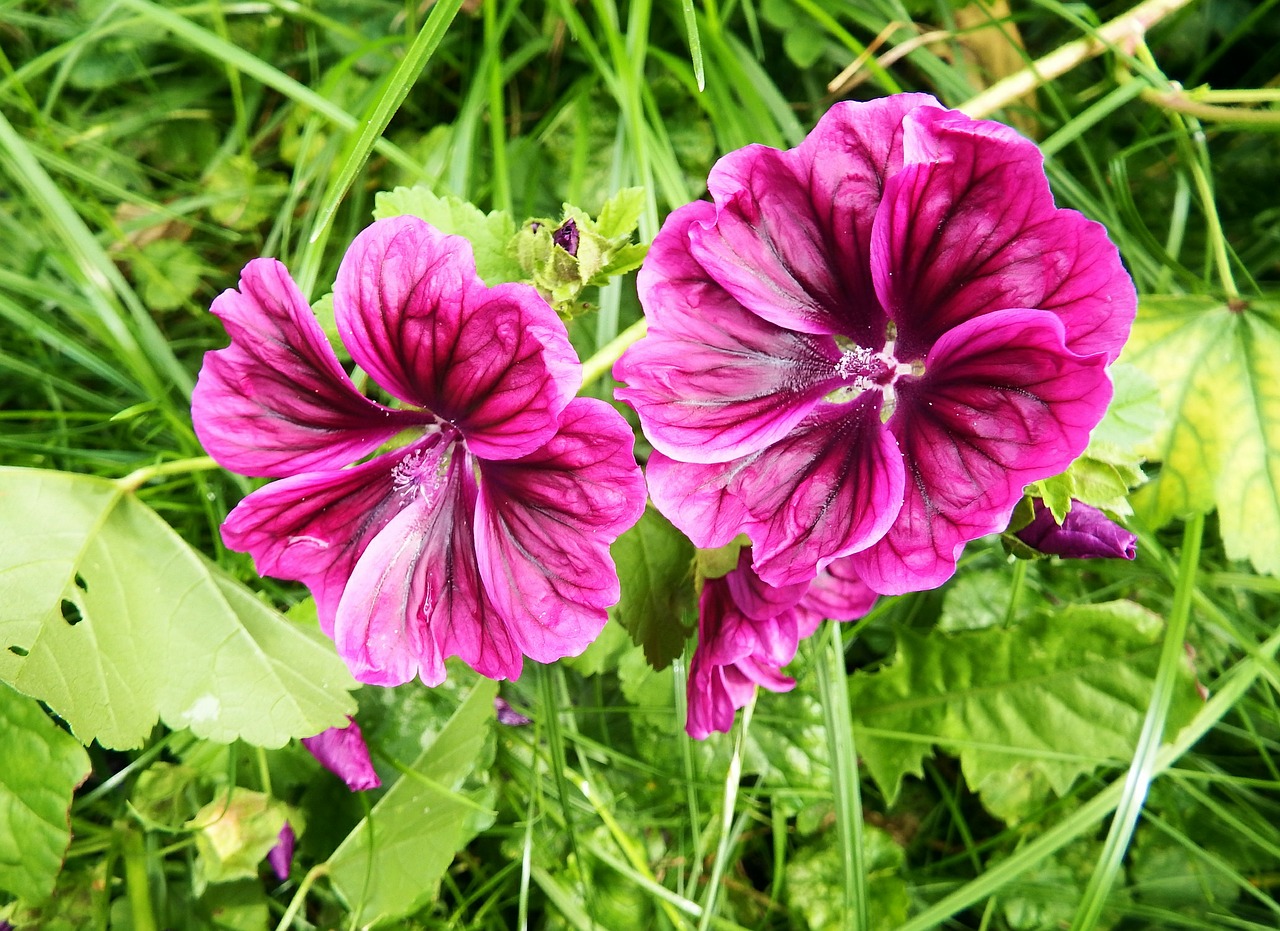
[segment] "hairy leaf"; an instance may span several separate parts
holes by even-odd
[[[446,234],[463,236],[472,244],[478,276],[489,286],[525,279],[525,272],[508,249],[517,231],[513,218],[504,211],[484,212],[470,203],[452,195],[439,196],[424,186],[411,187],[398,187],[390,192],[380,192],[375,199],[374,219],[381,219],[404,215],[412,215],[424,220]]]
[[[120,749],[140,746],[158,719],[220,743],[239,739],[271,748],[343,723],[355,704],[345,692],[356,685],[330,645],[289,622],[188,546],[156,513],[109,480],[44,470],[0,469],[0,679],[49,705],[82,741]]]
[[[664,668],[680,655],[691,632],[684,618],[694,610],[692,567],[695,551],[691,543],[652,507],[648,507],[637,524],[617,539],[611,551],[618,568],[621,586],[621,598],[615,610],[617,618],[636,644],[643,647],[647,660],[656,669]]]
[[[1280,306],[1260,301],[1238,309],[1206,297],[1149,297],[1141,303],[1137,321],[1123,359],[1143,369],[1157,384],[1170,421],[1145,448],[1149,458],[1162,463],[1157,477],[1133,499],[1147,522],[1159,526],[1181,515],[1218,509],[1222,536],[1230,559],[1250,559],[1258,572],[1280,573]]]
[[[41,902],[51,894],[70,840],[70,807],[74,790],[88,776],[91,767],[88,755],[75,739],[57,727],[37,703],[0,683],[0,888],[30,902]]]
[[[923,761],[933,745],[959,757],[968,786],[980,794],[987,809],[1010,822],[1018,820],[1051,789],[1061,796],[1079,776],[1106,764],[1121,765],[1130,757],[1151,695],[1163,628],[1160,618],[1130,601],[1078,606],[1035,616],[1013,628],[991,628],[959,634],[902,632],[895,661],[880,670],[851,677],[850,692],[859,748],[872,775],[890,801],[896,797],[905,774],[921,775]],[[1188,720],[1200,704],[1191,667],[1183,667],[1168,722],[1172,731]]]
[[[431,900],[446,869],[463,846],[492,821],[493,790],[486,787],[464,788],[464,779],[475,771],[490,737],[497,683],[478,678],[473,689],[438,736],[344,841],[328,860],[332,883],[350,904],[362,927],[407,915]]]

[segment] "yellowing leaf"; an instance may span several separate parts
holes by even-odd
[[[343,724],[355,705],[347,692],[356,685],[331,646],[291,623],[189,547],[156,513],[109,480],[45,470],[0,469],[0,679],[49,705],[85,744],[95,739],[110,748],[140,747],[159,717],[172,728],[189,728],[198,736],[225,743],[238,739],[269,748]]]
[[[1143,301],[1123,360],[1142,368],[1158,385],[1169,419],[1143,451],[1161,465],[1157,477],[1133,498],[1134,505],[1147,522],[1157,527],[1176,517],[1216,509],[1228,557],[1251,560],[1258,572],[1280,573],[1280,307],[1262,302],[1238,310],[1206,297],[1150,297]]]

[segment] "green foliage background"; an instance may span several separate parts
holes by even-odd
[[[0,919],[21,929],[506,928],[1246,929],[1278,926],[1280,607],[1280,289],[1280,0],[1149,0],[1149,31],[1102,32],[1131,2],[856,0],[333,0],[175,3],[168,0],[0,2],[0,758]],[[616,545],[624,597],[603,637],[582,656],[495,687],[458,666],[442,688],[354,689],[300,588],[257,578],[247,557],[224,549],[217,524],[252,485],[206,461],[191,429],[187,400],[203,353],[226,341],[206,307],[251,257],[274,254],[288,265],[321,314],[344,245],[376,215],[411,211],[473,239],[486,278],[534,280],[566,313],[594,395],[611,397],[608,361],[639,316],[631,270],[668,211],[700,196],[715,157],[748,143],[793,146],[832,101],[908,90],[1008,122],[1041,142],[1057,200],[1107,224],[1143,296],[1112,411],[1073,470],[1035,489],[1060,510],[1074,497],[1108,508],[1140,536],[1135,563],[1011,562],[998,539],[975,542],[944,589],[882,601],[859,623],[822,629],[793,665],[795,692],[762,695],[733,734],[693,743],[682,732],[684,679],[695,600],[692,549],[654,512]],[[353,796],[294,742],[356,710],[385,789]],[[572,216],[598,252],[570,265],[525,223]],[[1009,94],[997,82],[1099,34],[1109,40]],[[286,819],[300,836],[291,875],[279,883],[261,860]],[[532,723],[502,724],[494,694]]]

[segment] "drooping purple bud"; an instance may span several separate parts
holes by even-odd
[[[268,863],[280,882],[284,882],[289,876],[295,847],[296,835],[287,819],[280,831],[276,845],[268,852],[267,859]]]
[[[1051,511],[1040,498],[1033,501],[1034,517],[1030,524],[1016,532],[1015,536],[1024,543],[1042,553],[1077,559],[1100,558],[1118,558],[1133,559],[1136,555],[1136,536],[1110,520],[1101,510],[1075,500],[1062,525],[1058,525]]]
[[[553,243],[561,247],[570,255],[576,257],[580,236],[578,228],[574,219],[569,218],[558,228],[552,234]]]
[[[532,723],[532,719],[515,711],[507,701],[500,696],[494,696],[494,706],[498,723],[509,726],[524,726]]]
[[[321,764],[343,780],[353,792],[380,787],[381,781],[372,765],[368,750],[359,727],[354,720],[349,718],[349,724],[342,728],[331,728],[313,737],[302,739],[302,744]]]

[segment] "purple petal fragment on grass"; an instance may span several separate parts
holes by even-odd
[[[1080,454],[1111,397],[1106,365],[1117,357],[1135,315],[1136,293],[1102,227],[1054,204],[1037,147],[1007,127],[946,110],[925,95],[903,95],[879,101],[834,105],[800,146],[784,152],[753,145],[724,156],[708,178],[712,201],[688,205],[670,214],[639,273],[638,288],[649,330],[617,363],[618,397],[632,405],[657,452],[647,474],[654,504],[699,546],[714,548],[743,533],[752,541],[753,571],[775,586],[808,581],[835,560],[850,558],[862,583],[884,594],[932,588],[949,578],[965,543],[1005,526],[1025,484],[1054,475]]]
[[[373,767],[361,730],[355,720],[351,718],[345,727],[332,727],[310,738],[303,738],[301,743],[322,765],[343,780],[351,791],[360,791],[381,787],[381,781]]]
[[[296,841],[296,835],[290,823],[286,820],[280,831],[276,845],[267,853],[267,860],[269,865],[279,881],[284,883],[289,877],[293,859]]]
[[[1107,558],[1135,559],[1137,550],[1135,535],[1109,519],[1101,510],[1078,501],[1073,501],[1071,508],[1060,526],[1041,498],[1033,501],[1033,518],[1030,524],[1017,531],[1014,535],[1025,544],[1044,554],[1076,559]]]
[[[595,638],[619,589],[608,546],[644,509],[645,488],[632,451],[633,435],[620,415],[601,401],[573,400],[582,372],[562,322],[532,287],[515,284],[486,287],[476,274],[470,245],[410,216],[378,221],[355,238],[341,265],[333,299],[338,331],[356,364],[408,408],[386,408],[357,393],[283,266],[263,259],[249,264],[239,292],[226,292],[217,306],[233,345],[207,354],[192,413],[211,454],[228,467],[279,478],[243,499],[222,527],[227,545],[251,553],[260,572],[303,582],[313,591],[321,624],[358,680],[389,686],[417,677],[432,685],[444,680],[446,658],[456,655],[483,675],[500,678],[519,676],[525,655],[543,662],[580,652]]]

